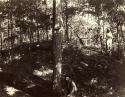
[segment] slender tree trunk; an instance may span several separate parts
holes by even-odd
[[[125,40],[123,31],[122,26],[124,25],[122,25],[120,26],[121,34],[122,42],[121,40],[122,43],[120,44],[124,44],[122,46],[122,54],[124,57],[123,53],[125,48],[124,45]]]
[[[12,17],[11,20],[11,24],[10,22],[11,26],[10,36],[11,34],[10,38],[11,37],[10,41],[11,39],[11,50],[13,47],[13,32],[12,28],[13,30],[12,25],[13,25],[12,22]]]
[[[66,41],[69,41],[69,37],[68,28],[68,13],[67,8],[68,10],[67,2],[66,0],[65,4],[66,2],[66,26],[65,37]]]
[[[53,46],[54,50],[53,53],[54,51],[54,56],[55,60],[54,61],[55,65],[54,74],[55,72],[54,77],[54,83],[53,88],[57,90],[57,93],[59,91],[60,93],[61,89],[61,81],[62,67],[62,48],[61,44],[62,40],[61,37],[62,39],[61,35],[62,34],[58,32],[60,31],[56,31],[55,36],[54,34],[54,38],[55,38],[53,42],[54,42]]]
[[[9,61],[11,61],[11,50],[10,49],[11,45],[9,44],[11,44],[10,39],[10,12],[8,12],[8,40],[7,38],[8,44],[8,49]]]
[[[12,14],[12,10],[10,13],[10,40],[11,44],[10,42],[11,46],[11,50],[10,51],[12,61],[13,59],[13,39],[14,41],[13,32],[13,25]]]
[[[21,30],[21,26],[20,29],[20,36],[19,34],[20,38],[20,46],[22,43],[22,39]]]
[[[46,33],[45,31],[46,35],[46,39],[48,40],[48,27],[46,25]]]
[[[38,44],[40,40],[40,38],[38,26],[37,16],[36,17],[36,27],[37,39]],[[37,12],[36,14],[37,15]]]
[[[117,41],[118,45],[117,46],[118,50],[117,48],[118,54],[118,58],[119,60],[120,52],[120,48],[119,35],[119,25],[117,23]]]
[[[1,30],[1,50],[2,52],[3,42],[3,32]],[[2,29],[1,24],[0,25],[0,29]]]
[[[57,92],[56,93],[60,95],[61,94],[62,86],[61,88],[61,83],[62,67],[62,32],[60,31],[60,27],[62,27],[61,18],[62,20],[61,13],[62,13],[61,10],[62,12],[61,7],[62,7],[61,4],[63,2],[59,2],[61,3],[57,6],[57,10],[56,7],[56,0],[53,0],[53,34],[52,32],[53,36],[52,34],[53,48],[53,58],[54,66],[53,81],[53,90]]]
[[[19,41],[21,42],[19,42],[21,46],[22,43],[22,24],[20,24],[21,26],[18,28],[20,28],[19,32],[19,36],[20,40]],[[20,16],[19,18],[19,22],[21,23]]]
[[[30,58],[31,50],[31,32],[29,27],[28,30],[28,35],[30,44],[29,42],[29,49],[28,47],[29,51],[29,56]]]
[[[40,40],[39,37],[40,39],[39,35],[40,36],[39,34],[39,30],[37,30],[37,40],[38,44]]]
[[[103,40],[105,36],[105,29],[104,31],[105,26],[104,28],[105,23],[103,19],[103,38],[102,36]]]
[[[9,40],[10,34],[10,29],[9,31],[10,26],[9,15],[8,13],[8,30],[7,28],[8,32],[8,38]],[[8,40],[8,48],[10,49],[10,42]]]
[[[97,36],[97,43],[99,43],[100,35],[100,27],[101,29],[100,24],[100,19],[98,14],[97,19],[98,17],[97,23],[98,23]]]
[[[48,25],[46,23],[46,39],[48,40],[49,39],[48,36]],[[45,14],[48,15],[47,12],[47,0],[45,0],[45,8],[46,6],[45,10]]]
[[[30,27],[29,29],[29,35],[30,45],[32,42],[32,37],[31,32],[32,34]]]
[[[125,41],[124,33],[121,25],[121,33],[123,41],[123,45]]]
[[[10,40],[9,38],[10,42],[10,46],[11,50],[13,46],[13,36],[12,38],[13,30],[12,32],[13,28],[12,17],[12,10],[11,8],[9,13],[10,25]],[[12,6],[12,1],[10,0],[10,6]]]
[[[38,26],[38,22],[36,20],[36,27],[37,39],[38,44],[40,40],[40,38]]]
[[[56,0],[53,0],[53,15],[52,22],[53,20],[52,31],[52,51],[51,52],[53,56],[52,61],[53,59],[53,71],[52,82],[53,80],[52,84],[53,84],[52,87],[54,91],[54,82],[55,78],[54,78],[56,73],[55,72],[55,63],[56,65],[55,61],[54,48],[53,44],[54,46],[54,41],[55,37],[54,39],[55,35],[54,37],[55,24],[56,20],[55,22],[56,18]]]
[[[70,42],[72,40],[73,32],[71,30],[70,35]]]
[[[1,52],[3,48],[3,33],[1,33]]]
[[[117,23],[117,28],[116,26],[117,32],[117,41],[119,44],[119,25]]]

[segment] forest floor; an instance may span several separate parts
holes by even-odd
[[[1,52],[0,65],[0,97],[55,97],[55,95],[51,92],[52,80],[53,69],[52,60],[51,46],[51,42],[45,41],[39,44],[30,44],[30,52],[29,49],[29,45],[27,44],[22,45],[17,47],[12,50],[11,49],[12,56],[10,57],[8,52],[10,51],[6,50],[5,50]],[[94,48],[90,48],[84,47],[81,49],[71,46],[67,46],[63,51],[63,74],[68,76],[72,79],[73,79],[76,84],[78,88],[77,96],[75,97],[125,97],[125,59],[123,56],[119,61],[116,57],[103,54],[98,49]],[[11,90],[11,92],[8,91]]]

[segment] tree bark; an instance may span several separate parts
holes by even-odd
[[[3,33],[1,33],[1,52],[3,48]]]
[[[7,31],[8,35],[8,39],[9,39],[10,33],[9,27],[10,27],[9,15],[8,13],[8,30],[7,28],[8,32]],[[10,42],[8,40],[8,47],[10,50]]]
[[[52,34],[53,48],[53,60],[54,66],[53,81],[53,89],[56,94],[58,94],[58,96],[61,95],[61,89],[62,91],[61,83],[62,67],[62,31],[59,29],[62,27],[62,23],[61,19],[62,19],[61,15],[62,17],[61,12],[62,14],[61,10],[62,12],[61,7],[61,1],[60,3],[57,7],[56,9],[56,0],[53,0],[53,34],[52,32],[53,36]],[[56,13],[57,11],[57,15]]]
[[[103,19],[103,37],[102,37],[104,40],[105,36],[105,29],[104,31],[105,27],[104,28],[105,24],[105,21]]]
[[[23,24],[20,24],[20,25],[19,29],[20,27],[19,34],[20,41],[19,39],[20,42],[19,42],[21,46],[22,42],[22,27],[21,29],[22,25]],[[19,16],[19,22],[21,23],[21,20]]]
[[[118,23],[116,27],[117,31],[117,41],[119,44],[119,27]]]
[[[117,24],[117,44],[118,42],[117,49],[118,47],[117,51],[118,53],[117,52],[118,58],[119,60],[120,52],[120,48],[119,35],[119,24]]]
[[[68,13],[67,8],[68,10],[67,2],[68,1],[65,2],[66,6],[66,26],[65,37],[66,41],[69,41],[69,37],[68,28]]]
[[[124,34],[122,27],[123,25],[121,27],[121,34],[123,41],[123,45],[125,41]]]
[[[10,49],[11,47],[10,52],[11,58],[13,61],[13,45],[14,41],[13,32],[13,19],[12,10],[10,13],[10,42],[11,46]],[[11,1],[10,0],[10,2],[11,2]]]

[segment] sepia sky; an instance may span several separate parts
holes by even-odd
[[[6,0],[0,0],[1,1],[8,1]]]

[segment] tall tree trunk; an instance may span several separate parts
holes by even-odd
[[[122,42],[121,40],[122,43],[120,44],[124,44],[122,46],[122,55],[125,56],[123,54],[125,47],[124,45],[125,41],[124,35],[122,27],[124,25],[120,25],[121,34],[121,38]]]
[[[67,8],[68,10],[67,2],[68,1],[65,2],[66,6],[66,26],[65,37],[66,41],[69,41],[69,37],[68,28],[68,13]]]
[[[103,19],[103,38],[102,36],[103,40],[105,36],[105,21]]]
[[[120,52],[120,48],[119,35],[119,24],[117,24],[117,41],[118,45],[117,46],[118,50],[117,48],[118,54],[118,58],[119,60]]]
[[[70,42],[72,40],[73,32],[71,30],[70,35],[70,40],[69,38]]]
[[[122,25],[121,28],[121,34],[123,41],[123,45],[125,41],[124,32],[122,28]]]
[[[46,30],[45,34],[46,32],[46,39],[48,40],[49,39],[48,34],[48,25],[46,24],[45,30]],[[47,0],[43,1],[45,2],[45,14],[48,15],[47,12]]]
[[[22,42],[22,27],[21,29],[22,26],[22,24],[19,25],[21,25],[19,28],[20,28],[19,33],[19,41],[21,42],[19,42],[21,46]],[[20,24],[21,23],[21,21],[20,16],[19,19]]]
[[[8,32],[7,31],[8,35],[8,39],[9,39],[10,35],[10,29],[9,31],[10,26],[9,15],[8,13],[8,30],[7,28]],[[8,48],[10,49],[10,42],[8,40]]]
[[[38,44],[40,40],[40,36],[38,26],[38,21],[36,21],[36,27],[37,39]]]
[[[32,34],[31,36],[32,32],[30,28],[29,29],[29,35],[30,45],[32,42]]]
[[[10,52],[12,61],[13,59],[13,39],[14,41],[13,32],[13,23],[12,14],[12,10],[10,13],[10,39],[11,49]],[[11,1],[10,0],[10,2],[11,2]]]
[[[10,40],[9,38],[10,42],[10,46],[11,50],[13,46],[13,37],[12,39],[13,30],[12,32],[13,28],[12,17],[12,10],[11,8],[9,13],[10,25]],[[11,2],[12,4],[11,0],[10,1],[10,8],[12,5]]]
[[[40,40],[40,35],[38,27],[38,21],[36,19],[36,27],[37,39],[38,44]],[[36,12],[36,14],[37,14],[37,13]],[[37,19],[37,16],[36,17]]]
[[[52,35],[53,33],[52,37],[53,41],[52,39],[53,43],[53,57],[54,67],[54,71],[53,76],[54,74],[53,79],[53,90],[56,91],[57,94],[61,94],[62,86],[61,88],[61,83],[62,67],[62,31],[61,33],[60,28],[62,25],[62,20],[61,22],[62,17],[61,13],[62,9],[60,8],[62,8],[61,3],[63,2],[60,2],[60,3],[57,7],[56,9],[56,0],[53,0],[53,31]]]
[[[3,48],[3,36],[1,32],[1,52]]]
[[[1,30],[1,52],[3,48],[3,32]],[[1,24],[0,25],[0,29],[2,29]]]
[[[11,40],[10,38],[11,42],[11,48],[13,48],[13,26],[12,22],[12,18],[11,16],[10,25],[11,25],[10,34]]]
[[[40,39],[39,35],[40,37],[39,32],[39,31],[37,27],[37,41],[39,44]]]
[[[31,30],[32,29],[28,28],[28,35],[30,44],[29,42],[29,49],[28,47],[29,51],[29,58],[31,54],[31,40],[32,42],[31,37]]]
[[[11,50],[10,49],[11,45],[9,44],[11,44],[10,39],[10,12],[8,12],[8,18],[7,16],[8,20],[8,30],[7,28],[8,32],[8,40],[7,38],[8,45],[8,49],[9,61],[11,61]]]
[[[119,27],[118,23],[116,27],[117,31],[117,41],[119,44]]]
[[[46,40],[48,40],[49,39],[48,34],[48,27],[46,25],[46,33],[45,31],[46,35]]]
[[[22,43],[22,37],[21,33],[22,35],[21,30],[21,26],[20,29],[20,34],[19,32],[20,40],[20,46]]]
[[[100,30],[101,28],[99,15],[96,17],[98,18],[97,23],[98,23],[97,36],[97,43],[99,43],[100,35]]]

